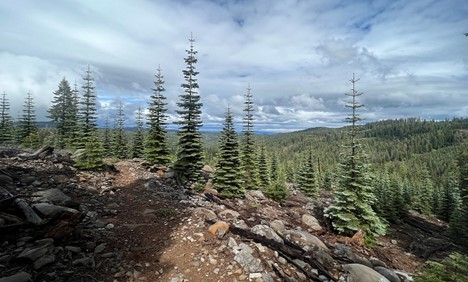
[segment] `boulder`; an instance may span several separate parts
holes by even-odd
[[[199,219],[207,219],[214,220],[218,219],[218,217],[215,213],[215,212],[206,208],[199,207],[192,210],[192,216]]]
[[[389,280],[379,273],[371,268],[368,267],[360,264],[345,264],[347,265],[343,265],[343,269],[350,273],[348,277],[347,282],[390,282]]]
[[[39,191],[34,193],[33,195],[38,197],[34,198],[34,202],[38,202],[49,201],[53,203],[53,204],[62,205],[66,205],[71,199],[70,197],[66,195],[58,189],[57,188],[54,188],[43,191]]]
[[[13,275],[1,278],[0,277],[0,282],[27,282],[32,281],[32,277],[29,273],[25,272],[22,271]]]
[[[252,273],[255,272],[259,272],[263,271],[263,266],[261,262],[261,260],[256,258],[252,255],[253,251],[249,246],[244,243],[241,243],[236,251],[237,252],[235,256],[234,255],[234,260],[239,263],[244,270],[244,271]]]
[[[33,266],[35,270],[37,270],[48,264],[53,263],[55,260],[55,255],[51,254],[52,255],[44,255],[44,256],[40,258],[35,261],[34,262]]]
[[[287,230],[284,234],[286,238],[290,240],[295,241],[300,245],[307,249],[311,249],[313,246],[317,246],[323,249],[328,251],[329,249],[328,248],[320,239],[313,235],[305,231],[299,230]]]
[[[42,214],[48,217],[53,217],[58,214],[63,212],[64,213],[78,214],[80,212],[74,209],[69,208],[61,206],[54,205],[46,203],[36,203],[31,206]]]
[[[334,252],[333,252],[336,257],[342,258],[350,261],[355,262],[356,256],[353,252],[351,248],[347,245],[341,244],[337,244],[335,247]]]
[[[44,245],[37,248],[27,249],[23,250],[17,257],[19,259],[26,259],[32,261],[34,261],[45,255],[48,252],[49,248],[50,245]]]
[[[269,239],[271,239],[279,243],[284,243],[283,239],[280,237],[278,235],[272,228],[266,225],[255,225],[251,230],[251,232],[258,235],[263,236]]]
[[[249,196],[255,199],[260,200],[266,200],[266,198],[263,193],[262,191],[258,190],[249,190],[248,192],[247,190],[246,197]]]
[[[270,222],[269,226],[276,232],[281,235],[283,235],[286,230],[284,222],[281,220],[274,220]]]
[[[309,227],[310,228],[315,231],[320,231],[322,228],[317,219],[316,218],[309,214],[304,214],[302,217],[302,223]]]
[[[386,278],[391,282],[401,282],[401,280],[398,276],[393,270],[381,266],[377,266],[373,269],[383,275]]]
[[[219,217],[223,219],[236,219],[241,215],[238,212],[230,209],[225,209],[227,210],[224,210],[219,213],[218,214]]]

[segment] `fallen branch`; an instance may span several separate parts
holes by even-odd
[[[15,198],[14,201],[18,207],[23,213],[27,221],[31,223],[36,225],[40,225],[42,222],[42,220],[34,211],[23,198]],[[14,198],[15,196],[9,192],[9,191],[2,187],[0,187],[0,194],[1,194],[10,198]]]

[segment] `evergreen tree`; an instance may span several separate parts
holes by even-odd
[[[135,121],[136,123],[136,127],[135,131],[133,135],[132,144],[132,158],[140,158],[143,156],[144,146],[144,133],[143,122],[144,124],[143,116],[143,112],[141,107],[139,107],[136,113]]]
[[[70,103],[68,107],[69,109],[66,115],[66,122],[65,126],[69,132],[67,132],[66,136],[68,140],[66,142],[68,147],[73,148],[79,143],[80,133],[80,127],[79,98],[79,94],[78,87],[75,80],[74,87],[72,91],[71,99]]]
[[[219,139],[219,153],[213,184],[216,189],[223,195],[229,197],[244,197],[245,191],[242,186],[242,175],[239,169],[240,165],[239,147],[237,135],[233,123],[233,118],[230,109],[228,108],[225,118],[224,126]]]
[[[177,159],[174,168],[177,175],[183,180],[195,182],[199,180],[201,175],[200,171],[203,165],[203,159],[202,136],[199,130],[202,125],[201,115],[202,113],[201,109],[202,105],[198,91],[199,86],[195,77],[200,73],[196,71],[195,65],[197,62],[196,54],[198,53],[194,49],[194,40],[191,36],[190,41],[190,48],[186,50],[187,54],[185,61],[187,68],[183,71],[185,82],[181,86],[184,90],[184,94],[180,95],[180,101],[176,104],[181,108],[177,112],[181,119],[178,123],[180,127],[178,134],[179,137]]]
[[[332,222],[333,227],[337,232],[348,235],[352,235],[359,230],[364,231],[367,241],[373,241],[376,236],[385,234],[385,226],[381,221],[374,211],[371,206],[375,200],[374,196],[369,185],[370,178],[368,170],[368,165],[365,160],[362,151],[358,138],[358,131],[357,124],[361,119],[355,111],[364,105],[358,103],[356,98],[363,94],[356,91],[355,84],[358,80],[354,77],[350,80],[352,84],[351,94],[345,94],[353,99],[352,101],[346,104],[346,107],[351,108],[352,112],[346,121],[352,124],[349,129],[349,144],[344,146],[348,154],[342,156],[341,171],[341,177],[339,185],[336,190],[334,196],[334,204],[329,207],[325,210],[325,216],[329,218]]]
[[[270,177],[272,182],[278,180],[279,177],[278,158],[275,152],[273,152],[271,156],[270,174]]]
[[[450,222],[450,227],[449,231],[451,235],[455,239],[460,242],[466,242],[468,239],[468,141],[464,141],[460,146],[458,155],[457,160],[459,181],[458,182],[460,198],[461,198],[461,204],[459,208],[455,209],[452,215]]]
[[[104,156],[109,157],[113,155],[111,143],[112,143],[112,132],[110,128],[110,124],[109,117],[107,114],[104,124],[104,127],[102,139],[103,146],[104,152]]]
[[[301,168],[298,177],[298,182],[300,190],[306,194],[307,196],[314,197],[316,196],[318,190],[315,171],[314,166],[314,160],[311,148],[309,150],[306,159]]]
[[[245,97],[244,108],[245,116],[243,120],[244,121],[243,130],[243,140],[241,156],[242,164],[244,171],[244,184],[246,189],[256,189],[258,185],[258,177],[256,149],[253,126],[254,117],[253,113],[254,109],[250,85],[249,85],[246,92]]]
[[[51,108],[47,111],[50,113],[49,117],[54,124],[56,129],[55,140],[55,147],[62,149],[71,145],[72,134],[75,130],[76,116],[76,105],[73,92],[70,87],[69,83],[64,77],[60,83],[59,82],[58,88],[54,93],[54,97]]]
[[[442,193],[439,206],[438,214],[441,219],[447,221],[451,219],[453,214],[455,210],[459,208],[461,204],[461,200],[460,195],[458,189],[458,185],[457,180],[454,175],[450,175],[447,182],[442,189]]]
[[[39,146],[38,141],[38,131],[35,112],[35,108],[32,95],[30,92],[28,92],[23,109],[23,114],[19,121],[20,132],[20,137],[21,143],[27,147],[35,148]]]
[[[285,173],[282,169],[278,171],[277,178],[271,181],[271,183],[266,190],[265,194],[270,198],[278,202],[282,202],[287,196],[288,194],[288,190],[286,184],[286,178]]]
[[[118,111],[117,113],[113,135],[112,143],[113,155],[115,157],[118,159],[125,159],[128,157],[127,144],[127,140],[124,129],[125,116],[123,110],[123,105],[121,101],[119,101]]]
[[[103,161],[104,149],[101,141],[98,135],[97,125],[96,121],[97,119],[96,100],[97,98],[94,92],[93,78],[91,74],[91,70],[89,66],[84,77],[83,76],[84,83],[82,87],[83,91],[82,99],[79,102],[80,107],[79,112],[80,123],[79,124],[80,129],[79,134],[79,140],[76,147],[84,149],[80,156],[76,160],[76,166],[83,169],[93,170],[102,168],[104,165]]]
[[[0,144],[9,144],[13,142],[14,138],[13,134],[14,134],[13,122],[9,111],[10,109],[10,105],[5,92],[3,92],[2,97],[0,101]]]
[[[165,102],[166,98],[163,94],[165,90],[163,86],[164,82],[160,67],[156,75],[155,87],[153,90],[153,95],[151,95],[148,110],[149,110],[148,119],[149,131],[145,143],[145,149],[144,151],[146,160],[154,164],[164,165],[170,162],[167,142],[166,121],[167,120],[166,111],[167,111]]]
[[[260,150],[258,162],[259,180],[261,186],[264,190],[270,186],[270,177],[268,161],[266,153],[266,148],[265,143],[262,143]]]

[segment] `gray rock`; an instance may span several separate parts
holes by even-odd
[[[104,243],[99,245],[94,249],[94,253],[97,254],[98,254],[104,251],[106,247],[106,243],[105,245]]]
[[[283,235],[286,230],[284,222],[281,220],[274,220],[270,222],[269,226],[276,232],[281,235]]]
[[[333,252],[335,256],[349,260],[353,262],[355,262],[356,256],[353,252],[351,248],[349,246],[342,244],[337,244],[335,247],[334,252]]]
[[[238,248],[238,245],[235,239],[231,237],[229,237],[228,242],[228,246],[233,249],[236,248]]]
[[[54,239],[52,238],[45,238],[43,239],[37,240],[36,239],[35,244],[40,245],[52,245],[54,243]]]
[[[38,197],[33,199],[36,202],[47,200],[55,204],[62,205],[67,205],[65,204],[71,200],[71,198],[70,197],[66,195],[58,189],[57,188],[54,188],[43,191],[39,191],[34,193],[33,195]]]
[[[19,178],[20,182],[26,185],[30,185],[31,184],[35,181],[36,181],[36,177],[31,175],[23,175],[20,179]]]
[[[218,217],[215,213],[214,211],[204,208],[200,207],[196,207],[192,212],[192,216],[199,219],[209,219],[214,220],[218,219]]]
[[[2,174],[0,174],[0,184],[5,185],[9,185],[13,184],[13,180],[10,176]]]
[[[271,274],[267,272],[263,273],[262,274],[262,278],[264,282],[274,282],[274,280]]]
[[[279,237],[277,233],[270,227],[266,225],[255,225],[251,230],[253,233],[258,235],[266,237],[266,238],[271,239],[279,243],[284,243],[284,242],[281,237]]]
[[[73,253],[79,253],[81,252],[81,248],[76,246],[67,246],[66,245],[65,250],[69,251]]]
[[[222,219],[236,219],[241,215],[236,211],[232,210],[228,209],[222,211],[217,215]]]
[[[239,263],[244,270],[250,272],[259,272],[263,271],[263,266],[260,260],[252,256],[253,250],[247,245],[243,243],[239,245],[239,247],[240,251],[234,256],[234,260]]]
[[[372,265],[373,269],[374,268],[378,266],[386,268],[388,268],[386,264],[382,261],[376,258],[370,258],[369,260]]]
[[[249,190],[248,192],[247,190],[246,196],[249,196],[256,199],[261,200],[266,200],[266,198],[263,193],[262,191],[258,190]]]
[[[87,266],[91,264],[91,257],[83,257],[85,258],[80,258],[73,261],[72,264],[72,265],[77,266]]]
[[[48,264],[53,263],[55,260],[55,255],[51,254],[53,255],[44,255],[44,256],[40,258],[35,261],[34,262],[33,266],[35,270],[37,270]]]
[[[80,212],[77,210],[61,206],[49,204],[47,203],[37,203],[32,205],[32,207],[39,211],[42,214],[48,217],[53,217],[58,214],[64,212],[62,213],[67,213],[76,214]]]
[[[313,235],[305,231],[297,230],[287,230],[285,233],[285,237],[290,240],[297,241],[299,245],[309,248],[309,249],[315,246],[321,247],[323,249],[328,251],[328,248],[320,239]]]
[[[394,273],[399,277],[402,282],[412,282],[413,280],[412,276],[409,274],[405,272],[397,270],[394,270]]]
[[[322,229],[322,227],[321,226],[316,218],[309,214],[304,214],[302,217],[302,223],[306,225],[310,228],[315,231],[318,231]]]
[[[356,256],[353,262],[355,262],[355,263],[364,265],[370,268],[373,268],[373,266],[371,262],[367,259],[359,256]]]
[[[32,261],[34,261],[43,256],[49,251],[48,246],[41,246],[41,247],[29,249],[29,248],[24,250],[19,254],[17,258],[20,259],[26,259]]]
[[[391,282],[401,282],[401,280],[395,272],[387,268],[381,266],[377,266],[373,269],[375,270],[381,274]]]
[[[379,273],[371,268],[368,267],[360,264],[347,264],[342,266],[344,269],[349,272],[349,274],[347,282],[391,282]]]
[[[315,247],[314,247],[312,251],[316,260],[326,267],[324,268],[330,269],[332,268],[334,263],[334,259],[323,249],[317,246]]]
[[[27,282],[32,281],[32,276],[28,273],[23,271],[7,277],[0,278],[0,282]]]

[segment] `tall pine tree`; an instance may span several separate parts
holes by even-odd
[[[89,65],[85,75],[83,78],[84,82],[82,86],[83,92],[82,98],[80,102],[79,115],[80,120],[79,129],[80,127],[79,136],[79,141],[76,146],[84,150],[76,160],[76,166],[80,168],[93,170],[102,168],[104,165],[103,161],[104,149],[98,134],[97,123],[96,95],[94,91],[95,88],[93,82],[94,80],[92,76],[90,67]]]
[[[242,175],[239,169],[240,166],[239,147],[237,134],[234,127],[232,114],[229,108],[228,109],[225,118],[224,126],[219,139],[219,152],[213,184],[216,189],[223,195],[229,197],[244,197],[245,191],[242,186]]]
[[[165,102],[166,98],[164,95],[164,79],[159,66],[155,76],[156,80],[154,81],[155,87],[151,96],[148,108],[149,111],[147,124],[149,125],[148,134],[145,143],[144,156],[146,160],[154,164],[165,165],[170,161],[167,142],[166,119],[167,121],[166,111],[167,111]]]
[[[133,134],[132,143],[132,157],[135,158],[139,158],[143,157],[144,145],[144,130],[143,126],[144,122],[143,117],[143,111],[141,107],[138,107],[135,118],[136,128]]]
[[[113,156],[119,159],[126,159],[128,156],[127,140],[126,135],[124,129],[125,116],[123,110],[123,105],[121,101],[119,101],[118,110],[116,117],[114,129],[112,142]]]
[[[356,98],[363,94],[356,91],[355,84],[358,80],[353,73],[353,77],[350,81],[352,84],[351,94],[345,94],[353,99],[345,105],[352,110],[351,115],[346,119],[351,125],[349,128],[349,143],[343,146],[347,153],[342,157],[341,168],[341,175],[340,182],[334,194],[334,203],[325,210],[325,216],[329,218],[332,222],[333,227],[337,232],[348,235],[352,235],[360,229],[364,232],[367,240],[373,241],[376,236],[385,234],[385,226],[381,221],[374,211],[371,206],[375,200],[374,196],[369,185],[370,178],[368,170],[368,165],[363,155],[362,149],[358,139],[358,132],[357,123],[362,120],[355,111],[364,105],[358,103]]]
[[[254,109],[253,102],[250,85],[249,85],[246,92],[245,96],[244,109],[245,115],[243,121],[244,122],[243,127],[242,151],[241,154],[242,165],[244,172],[244,184],[246,189],[256,189],[258,186],[258,178],[256,146],[254,136],[253,124],[254,118]]]
[[[6,145],[12,143],[14,139],[13,132],[14,128],[13,127],[13,122],[10,113],[10,105],[5,92],[3,92],[0,102],[0,144]]]
[[[32,93],[28,92],[23,108],[23,113],[19,121],[19,138],[21,143],[27,147],[35,148],[39,146],[38,141],[39,143],[38,136],[38,129],[36,119],[34,102],[33,100]]]
[[[54,93],[54,97],[51,108],[47,111],[50,113],[49,117],[54,124],[56,129],[55,138],[55,147],[60,148],[70,147],[73,137],[72,135],[75,129],[76,117],[76,103],[74,98],[74,94],[67,80],[64,77],[60,83],[59,82],[58,88]]]
[[[262,143],[260,150],[258,162],[259,178],[259,182],[263,189],[267,189],[269,186],[271,181],[270,176],[268,160],[266,151],[266,147],[265,143]]]
[[[184,90],[184,94],[180,95],[180,100],[177,104],[180,108],[177,112],[181,119],[178,123],[180,127],[178,134],[179,137],[177,159],[174,168],[177,175],[181,180],[195,182],[199,180],[201,175],[200,171],[203,165],[203,159],[202,136],[199,130],[202,125],[201,115],[202,113],[201,109],[202,105],[198,91],[199,86],[196,77],[199,74],[196,70],[195,65],[197,62],[196,54],[198,53],[194,49],[194,40],[191,36],[190,41],[190,48],[186,50],[187,54],[185,61],[187,68],[183,71],[185,82],[181,86]]]

